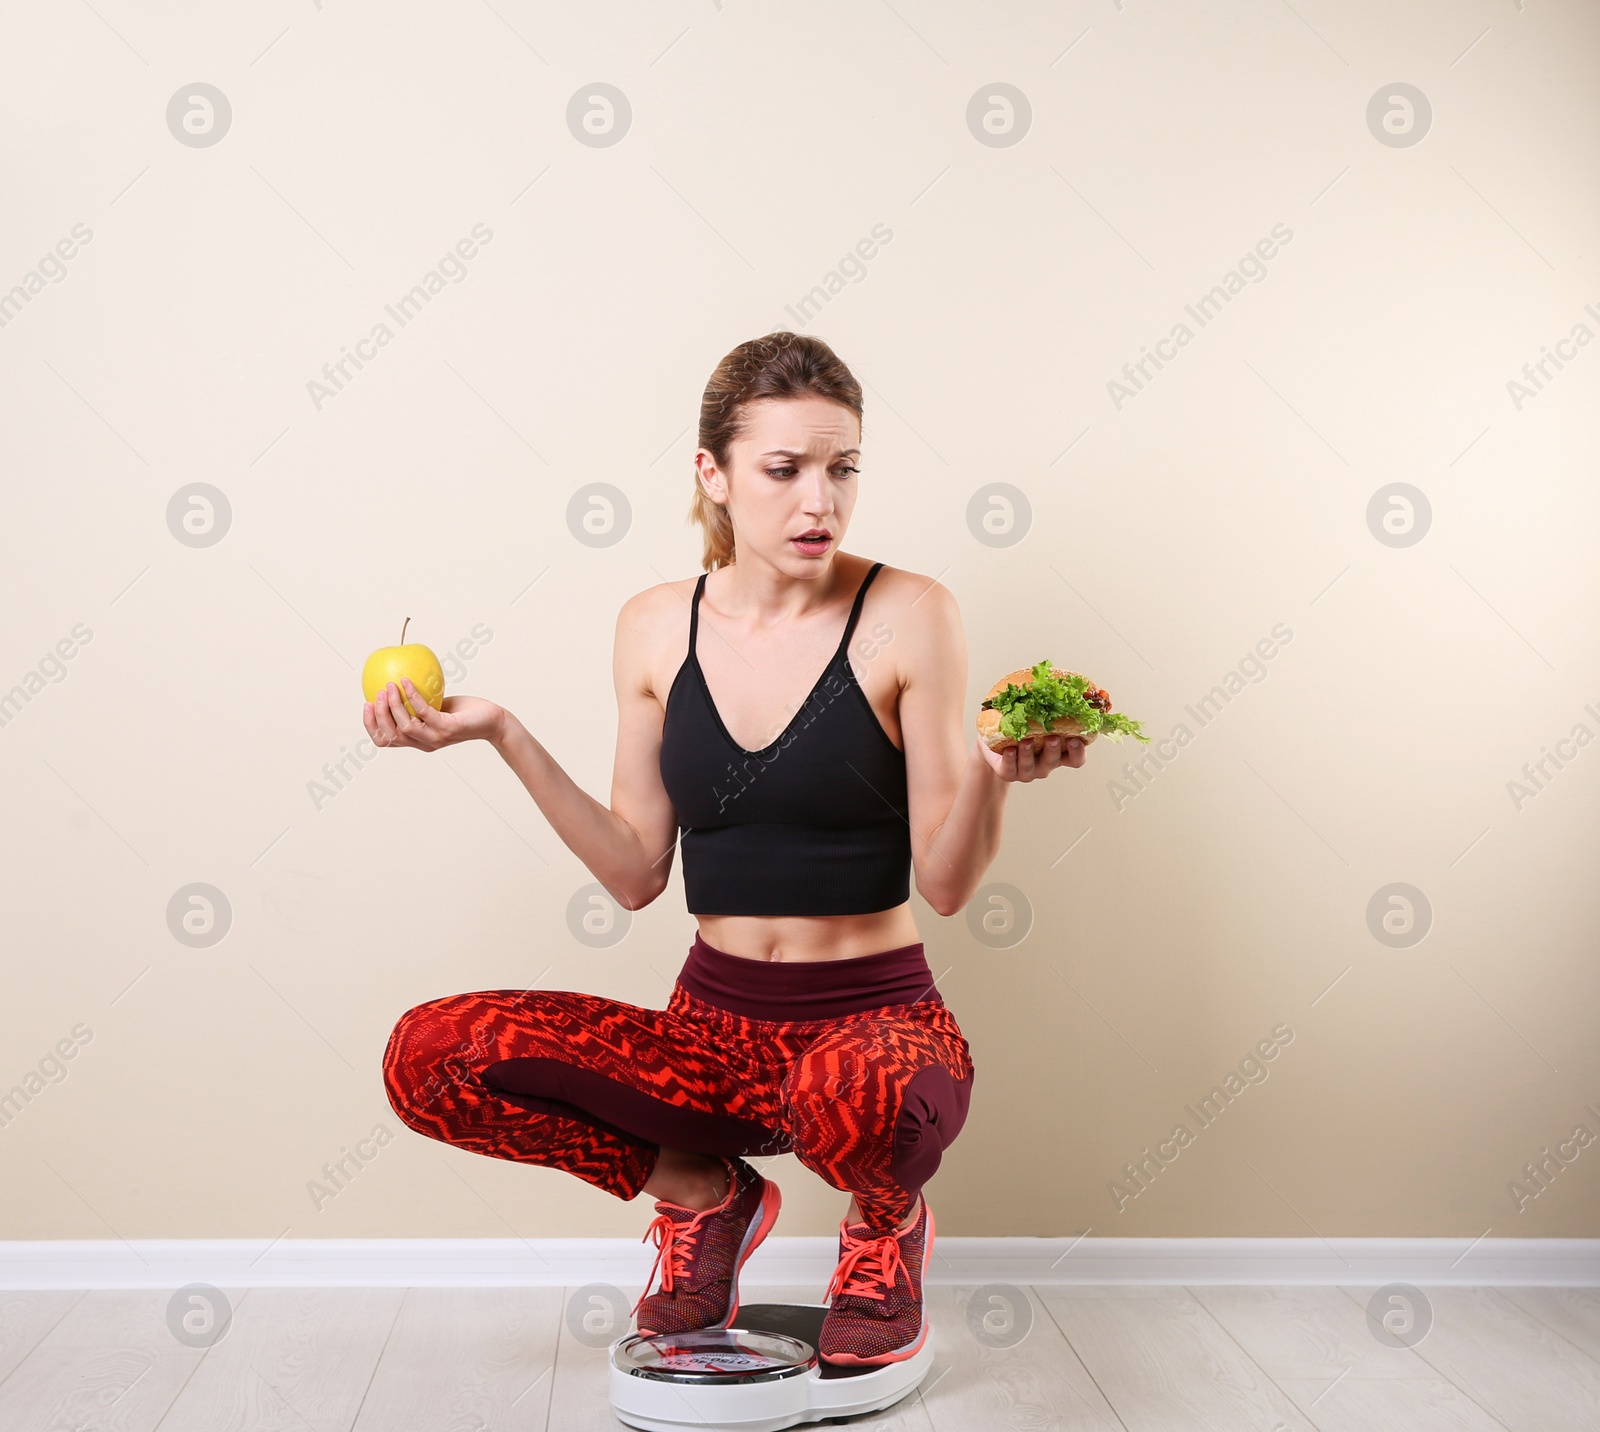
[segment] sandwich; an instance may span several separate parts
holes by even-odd
[[[981,704],[977,718],[978,734],[989,748],[1000,752],[1029,740],[1041,748],[1044,735],[1078,736],[1088,745],[1102,732],[1118,743],[1126,733],[1147,744],[1150,738],[1143,733],[1140,723],[1112,710],[1110,695],[1080,674],[1053,667],[1047,660],[1032,667],[1011,672],[996,683]]]

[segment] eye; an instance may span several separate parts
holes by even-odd
[[[770,477],[779,478],[786,477],[794,474],[798,470],[791,465],[783,465],[776,468],[769,468],[764,470]],[[860,469],[852,465],[846,465],[834,470],[836,476],[842,478],[859,473]]]

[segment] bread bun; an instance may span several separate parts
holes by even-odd
[[[1086,732],[1080,722],[1069,716],[1062,716],[1052,723],[1047,733],[1042,723],[1031,717],[1024,740],[1037,741],[1046,734],[1080,737],[1086,746],[1096,740],[1099,732]],[[990,749],[1002,752],[1021,743],[1006,736],[1000,730],[1001,712],[991,707],[980,707],[977,718],[977,727],[980,737]],[[1027,687],[1033,680],[1032,668],[1022,668],[1008,674],[995,683],[984,699],[988,700],[999,696],[1008,684]],[[1052,666],[1051,675],[1058,679],[1074,674]]]

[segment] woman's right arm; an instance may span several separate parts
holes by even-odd
[[[577,785],[512,713],[504,712],[499,733],[491,742],[520,779],[560,837],[618,903],[631,910],[649,904],[667,887],[678,835],[676,814],[661,780],[659,758],[665,704],[651,691],[648,656],[651,634],[661,630],[661,587],[632,596],[618,612],[613,649],[613,677],[618,705],[618,723],[610,805],[604,805]]]
[[[662,598],[678,596],[664,585],[635,595],[623,604],[617,618],[612,667],[619,714],[610,807],[583,791],[511,711],[496,707],[478,715],[479,697],[445,698],[445,712],[436,712],[418,698],[411,703],[422,711],[420,719],[409,716],[396,693],[378,713],[376,741],[430,750],[479,735],[488,740],[511,767],[560,838],[618,903],[631,910],[647,905],[663,891],[670,876],[677,835],[677,817],[660,777],[659,759],[664,701],[658,701],[650,686],[648,653],[653,636],[666,637],[664,617],[672,615]],[[454,719],[456,702],[466,722]]]

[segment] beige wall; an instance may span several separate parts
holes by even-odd
[[[607,950],[572,938],[567,902],[589,879],[490,748],[380,754],[320,804],[312,783],[361,738],[359,664],[400,630],[442,652],[480,626],[490,634],[451,685],[509,705],[590,792],[608,791],[614,729],[609,638],[626,595],[697,569],[697,537],[684,523],[698,392],[735,342],[782,325],[823,335],[868,386],[865,477],[847,549],[941,578],[959,597],[971,650],[972,704],[996,675],[1044,656],[1090,673],[1154,731],[1194,737],[1131,798],[1113,789],[1129,752],[1101,742],[1083,769],[1013,793],[994,880],[1025,892],[1033,928],[1008,950],[917,904],[918,923],[979,1064],[971,1121],[931,1190],[946,1234],[1600,1236],[1600,1147],[1580,1148],[1519,1211],[1510,1183],[1581,1124],[1600,1135],[1594,899],[1600,749],[1584,745],[1530,798],[1507,784],[1578,724],[1597,734],[1595,343],[1519,405],[1506,385],[1579,323],[1598,334],[1596,11],[1587,3],[822,5],[400,6],[325,1],[222,14],[206,7],[11,8],[6,15],[4,286],[83,224],[93,235],[0,331],[7,447],[0,684],[38,688],[0,730],[8,929],[0,1086],[23,1084],[61,1039],[75,1052],[0,1131],[0,1237],[628,1235],[647,1217],[559,1173],[469,1156],[405,1130],[384,1100],[378,1060],[397,1014],[444,992],[543,983],[660,1004],[692,935],[679,880]],[[478,223],[492,231],[465,271],[319,410],[306,386]],[[1293,232],[1251,284],[1120,405],[1107,385],[1278,224]],[[233,127],[214,147],[180,144],[164,121],[169,97],[201,80],[229,97]],[[566,129],[568,97],[599,80],[627,95],[632,129],[616,146],[587,147]],[[615,546],[585,547],[567,527],[568,499],[591,481],[625,492],[633,526]],[[1432,128],[1416,146],[1381,144],[1365,122],[1369,97],[1401,80],[1429,97]],[[1392,949],[1368,930],[1368,901],[1394,881],[1425,892],[1433,922],[1421,943]],[[191,949],[168,931],[168,902],[194,881],[223,891],[233,916],[221,943]],[[1422,489],[1433,512],[1423,541],[1391,548],[1368,531],[1368,500],[1397,481]],[[980,144],[966,125],[968,101],[1000,80],[1028,97],[1032,129],[1014,146]],[[169,530],[168,501],[195,482],[221,489],[233,512],[222,542],[189,547]],[[1008,549],[974,538],[967,504],[994,481],[1027,495],[1032,527]],[[785,1158],[786,1234],[831,1232],[844,1199]],[[892,232],[854,281],[803,324],[786,311],[878,224]],[[1210,1128],[1188,1112],[1280,1026],[1293,1036]],[[320,1210],[307,1184],[378,1124],[397,1136]],[[1281,624],[1275,655],[1205,728],[1186,712]],[[1191,1140],[1125,1201],[1109,1185],[1183,1121]]]

